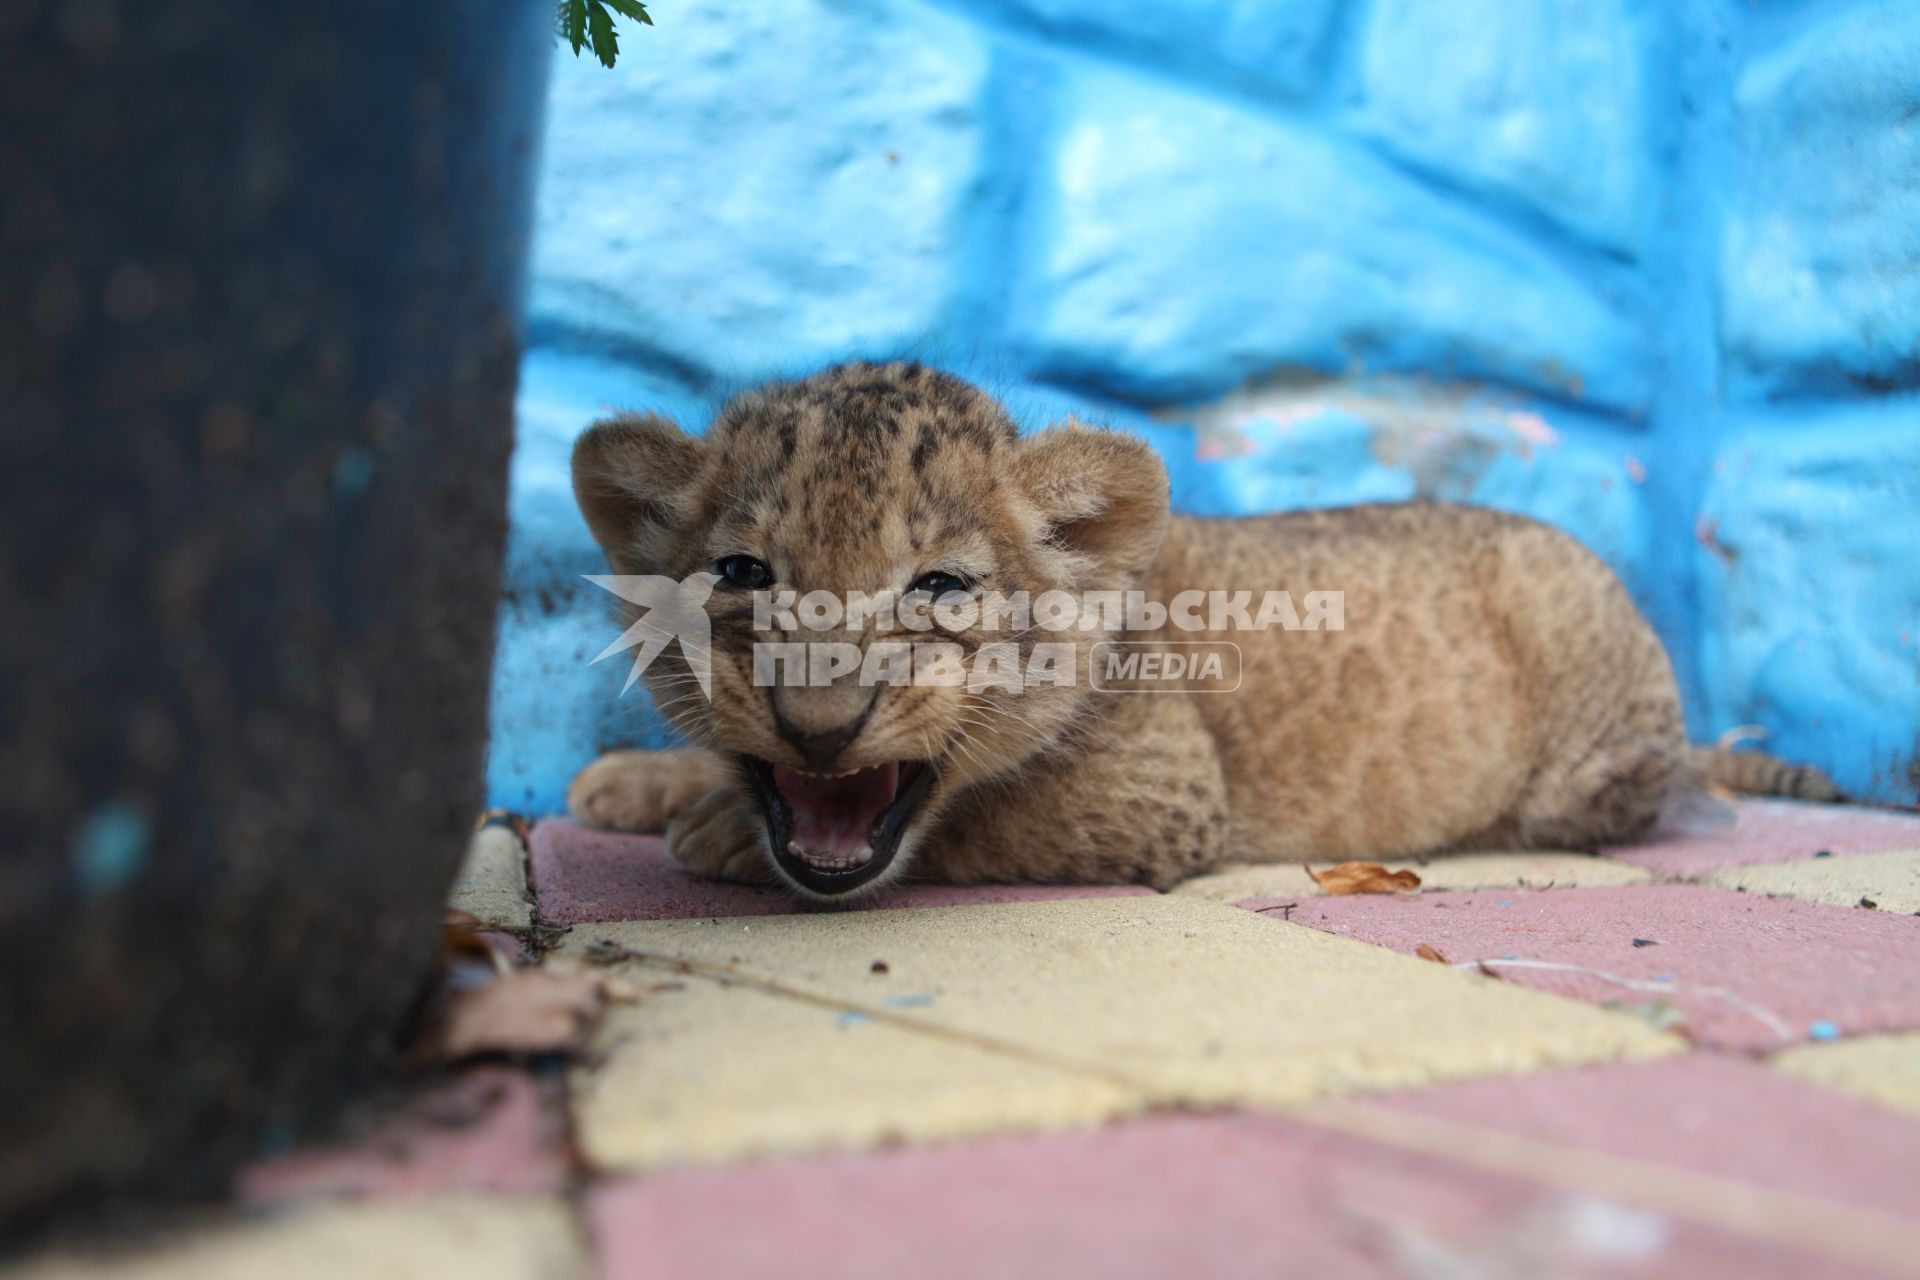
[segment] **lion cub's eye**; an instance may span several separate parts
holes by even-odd
[[[937,599],[949,593],[966,593],[970,588],[968,582],[953,574],[935,571],[923,574],[911,584],[909,591],[914,592],[924,591]]]
[[[773,580],[772,570],[763,562],[747,555],[731,555],[718,561],[714,570],[730,585],[751,590],[767,587]]]

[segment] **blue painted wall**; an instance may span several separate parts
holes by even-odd
[[[1525,511],[1574,531],[1619,568],[1673,650],[1696,737],[1759,723],[1778,753],[1827,765],[1849,788],[1883,800],[1916,800],[1920,746],[1920,4],[1905,0],[1013,0],[659,0],[655,28],[630,34],[617,70],[557,55],[514,478],[511,590],[503,613],[490,781],[495,802],[535,812],[557,809],[566,778],[598,748],[659,735],[642,691],[618,699],[623,663],[587,664],[612,635],[603,597],[579,578],[601,565],[567,493],[566,449],[584,424],[612,407],[654,407],[698,429],[725,395],[755,381],[854,356],[914,355],[976,378],[1005,395],[1027,425],[1073,412],[1148,435],[1168,458],[1179,508],[1221,514],[1428,494]]]

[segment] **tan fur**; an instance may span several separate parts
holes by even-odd
[[[1753,794],[1781,796],[1814,801],[1833,802],[1845,798],[1833,782],[1821,771],[1813,767],[1792,765],[1760,752],[1739,752],[1723,747],[1695,747],[1689,754],[1690,773],[1697,782]]]
[[[1165,469],[1140,441],[1071,424],[1021,439],[995,401],[959,380],[912,365],[854,365],[752,393],[728,405],[703,441],[654,416],[620,418],[594,426],[575,447],[574,484],[586,520],[617,571],[683,578],[735,553],[766,559],[782,586],[833,591],[901,589],[924,571],[953,569],[1001,591],[1144,589],[1154,599],[1207,589],[1345,592],[1344,630],[1232,632],[1245,666],[1238,692],[1135,695],[1095,692],[1084,677],[1099,631],[1027,637],[1080,645],[1075,687],[973,692],[959,687],[754,688],[749,650],[758,635],[748,605],[723,589],[713,595],[713,699],[701,697],[675,647],[646,673],[664,713],[703,751],[614,753],[586,768],[569,793],[575,816],[603,826],[667,831],[669,848],[696,871],[751,881],[773,877],[762,822],[731,761],[740,752],[801,768],[788,735],[865,719],[837,767],[932,758],[939,776],[895,863],[913,877],[944,881],[1136,882],[1163,887],[1223,861],[1378,858],[1477,847],[1590,847],[1643,834],[1692,769],[1811,796],[1824,777],[1689,755],[1668,657],[1614,575],[1571,537],[1522,518],[1445,504],[1376,505],[1239,520],[1168,518]],[[871,631],[809,636],[872,643]],[[1005,636],[952,635],[966,647]]]

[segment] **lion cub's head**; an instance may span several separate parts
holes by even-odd
[[[703,440],[652,414],[597,423],[573,450],[574,491],[589,528],[619,574],[718,577],[704,605],[712,625],[710,701],[674,645],[645,674],[661,708],[692,741],[734,759],[760,799],[771,859],[785,879],[810,892],[833,895],[876,883],[901,865],[952,797],[1062,742],[1091,698],[1085,658],[1100,630],[1052,630],[981,607],[1062,590],[1074,595],[1130,589],[1156,553],[1167,521],[1167,476],[1153,452],[1134,438],[1068,424],[1023,439],[995,400],[961,380],[918,365],[858,363],[743,395],[724,407]],[[1035,679],[1008,681],[1040,657]],[[1063,645],[1072,670],[1056,670]],[[865,611],[830,607],[867,600]]]

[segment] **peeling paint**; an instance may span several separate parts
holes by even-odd
[[[1341,416],[1365,423],[1370,433],[1369,452],[1379,465],[1409,474],[1416,497],[1467,501],[1494,462],[1505,454],[1531,464],[1538,450],[1558,448],[1562,437],[1542,414],[1475,385],[1396,377],[1330,378],[1290,369],[1253,380],[1209,405],[1162,408],[1156,418],[1192,422],[1198,434],[1196,456],[1209,460],[1243,457],[1258,452],[1261,446],[1251,433],[1258,426],[1285,433],[1310,422]]]
[[[1702,516],[1695,523],[1695,538],[1699,544],[1717,557],[1721,562],[1729,567],[1737,563],[1739,558],[1737,550],[1726,545],[1720,540],[1718,520]]]

